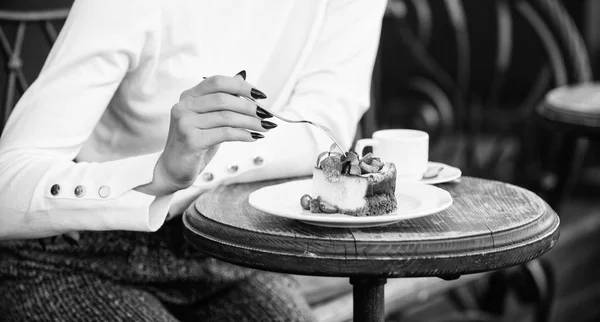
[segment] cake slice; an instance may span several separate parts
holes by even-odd
[[[308,195],[303,196],[301,202],[302,207],[312,212],[339,213],[355,216],[377,216],[387,214],[395,210],[397,205],[395,194],[396,170],[394,163],[385,163],[369,154],[360,159],[357,154],[351,151],[343,155],[332,152],[326,152],[320,155],[316,166],[313,170],[312,187],[312,197]]]

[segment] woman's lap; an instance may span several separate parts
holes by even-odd
[[[311,310],[305,301],[295,280],[288,276],[266,272],[257,274],[250,278],[245,280],[231,288],[194,306],[189,306],[173,311],[181,321],[225,322],[262,321],[268,322],[272,321],[291,322],[308,322],[314,320]]]
[[[21,278],[0,283],[0,291],[4,295],[0,302],[0,314],[8,321],[55,321],[59,322],[92,321],[157,321],[174,322],[178,320],[166,310],[162,303],[149,293],[132,287],[124,287],[107,280],[82,274],[67,276],[57,275],[29,278]]]
[[[163,321],[167,322],[186,321],[201,321],[205,322],[228,321],[236,322],[249,321],[312,321],[310,310],[293,279],[284,275],[262,272],[258,272],[251,277],[243,280],[203,301],[187,305],[176,305],[162,302],[150,291],[127,285],[121,285],[109,280],[84,274],[48,276],[41,278],[11,279],[0,282],[0,294],[3,294],[0,304],[0,315],[6,322],[35,321],[57,321],[61,322],[90,321]]]
[[[111,232],[82,233],[81,246],[76,248],[61,242],[43,251],[34,240],[14,243],[0,243],[0,256],[5,257],[0,263],[0,316],[7,321],[234,321],[310,321],[310,311],[294,280],[283,275],[257,271],[239,267],[202,256],[181,242],[181,225],[173,221],[154,234]]]

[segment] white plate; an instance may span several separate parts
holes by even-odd
[[[443,163],[433,162],[428,162],[428,168],[437,167],[443,167],[440,173],[436,177],[429,179],[423,179],[419,180],[420,183],[429,184],[438,184],[452,181],[457,179],[461,177],[462,173],[460,169]]]
[[[300,204],[300,197],[305,194],[311,194],[312,188],[312,179],[305,179],[265,187],[252,192],[249,197],[249,202],[251,206],[266,213],[286,218],[299,220],[306,223],[320,226],[346,228],[355,228],[388,225],[403,220],[426,216],[439,212],[449,207],[452,203],[452,198],[448,192],[435,186],[418,183],[406,183],[396,186],[396,196],[398,204],[397,210],[387,215],[367,217],[357,217],[341,214],[312,213],[302,208]]]

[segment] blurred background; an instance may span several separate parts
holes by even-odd
[[[539,193],[561,216],[561,238],[556,247],[542,258],[543,268],[540,272],[528,271],[504,277],[502,284],[514,286],[517,302],[513,311],[507,310],[505,301],[493,308],[479,300],[475,305],[498,314],[505,320],[600,321],[600,245],[596,237],[600,231],[600,164],[599,145],[584,131],[565,131],[557,124],[544,122],[537,111],[548,103],[545,97],[549,90],[560,86],[594,82],[600,73],[600,0],[389,0],[384,19],[379,52],[373,77],[372,106],[361,122],[359,136],[368,137],[379,128],[415,128],[427,131],[431,138],[430,160],[461,167],[463,174],[513,183]],[[6,119],[22,92],[36,77],[71,5],[72,0],[3,0],[0,4],[0,99],[2,120]],[[415,298],[410,314],[403,313],[404,321],[433,320],[427,304]],[[511,291],[506,287],[492,292],[507,300]],[[582,117],[589,131],[589,118]],[[600,115],[600,106],[595,105],[596,115]],[[548,310],[539,315],[536,310]]]

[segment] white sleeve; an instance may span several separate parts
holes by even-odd
[[[382,20],[386,4],[386,0],[331,0],[327,6],[324,21],[312,50],[302,68],[292,94],[282,113],[291,118],[312,120],[328,126],[340,140],[345,149],[349,149],[354,138],[358,122],[370,105],[370,87],[373,67],[379,43]],[[236,174],[223,179],[223,183],[242,182],[297,176],[311,175],[318,152],[328,150],[332,142],[325,134],[307,125],[289,124],[273,119],[268,119],[278,123],[278,127],[265,134],[265,138],[252,143],[227,143],[222,145],[218,153],[204,171],[204,173],[227,173],[224,167],[234,164],[239,168]],[[261,158],[261,165],[257,166],[250,161],[256,158]],[[199,181],[204,180],[201,174]]]
[[[166,216],[171,196],[157,198],[131,189],[151,181],[159,153],[100,163],[74,163],[74,159],[96,125],[123,79],[137,68],[146,53],[152,26],[158,24],[158,10],[142,0],[79,0],[74,3],[69,16],[38,78],[24,94],[10,117],[0,140],[0,187],[4,188],[0,196],[0,239],[45,237],[75,230],[156,230],[162,225]]]

